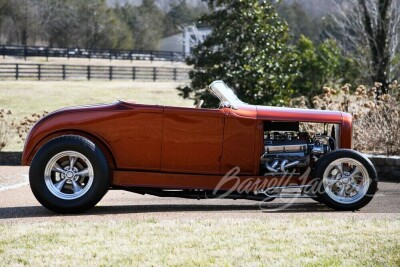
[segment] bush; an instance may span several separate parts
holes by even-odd
[[[43,111],[40,115],[40,113],[34,113],[28,116],[24,117],[24,119],[15,126],[16,131],[21,141],[25,141],[26,138],[30,130],[33,126],[35,123],[48,114],[48,112],[47,111]]]
[[[390,89],[388,94],[382,94],[382,84],[377,83],[372,87],[368,88],[363,85],[358,86],[353,92],[351,89],[351,85],[347,84],[339,89],[337,88],[323,87],[324,93],[313,98],[310,104],[306,97],[302,97],[295,99],[290,102],[290,106],[295,107],[306,108],[310,107],[323,110],[337,110],[347,112],[353,115],[354,123],[353,135],[354,139],[354,147],[356,150],[368,153],[374,153],[396,155],[400,154],[400,95],[398,82],[394,81],[389,87]]]
[[[311,98],[317,94],[321,94],[323,86],[337,83],[339,81],[343,81],[353,83],[358,76],[359,78],[359,70],[356,66],[356,62],[345,56],[343,52],[333,40],[329,39],[319,44],[315,44],[309,39],[302,35],[301,35],[294,48],[301,62],[299,66],[299,74],[294,79],[292,87],[296,89],[294,93],[298,96],[302,95]]]
[[[10,110],[6,110],[2,109],[0,111],[0,151],[6,146],[8,139],[8,137],[10,130],[14,124],[11,120],[10,122],[9,115],[11,115],[12,114]]]
[[[9,137],[16,134],[19,138],[18,143],[24,142],[30,130],[35,123],[43,117],[49,113],[45,111],[42,113],[34,113],[26,117],[21,121],[19,123],[15,123],[15,120],[11,118],[13,114],[10,110],[1,109],[0,112],[0,151],[5,148],[9,141]]]

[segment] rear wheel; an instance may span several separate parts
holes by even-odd
[[[315,176],[318,180],[317,195],[319,200],[332,208],[339,210],[356,210],[361,208],[368,204],[372,199],[377,189],[377,175],[375,169],[370,161],[361,154],[352,150],[343,149],[331,152],[318,160],[315,170]]]
[[[106,159],[101,151],[94,143],[87,139],[79,136],[69,135],[65,135],[54,139],[45,144],[36,154],[33,158],[29,173],[32,192],[40,203],[47,208],[58,213],[74,213],[86,211],[98,203],[107,191],[109,186],[109,171]]]

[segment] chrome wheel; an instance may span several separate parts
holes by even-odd
[[[87,157],[80,153],[75,151],[64,151],[57,154],[49,160],[46,166],[44,174],[45,183],[50,192],[57,197],[64,200],[71,200],[76,199],[86,194],[93,184],[94,174],[93,167]]]
[[[326,194],[334,201],[344,204],[351,204],[356,202],[363,198],[367,193],[371,180],[367,170],[363,164],[357,160],[350,158],[342,158],[332,161],[323,173],[323,184]]]

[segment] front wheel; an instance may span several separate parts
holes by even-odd
[[[361,208],[368,204],[372,199],[377,189],[377,175],[374,167],[370,161],[361,154],[355,151],[346,149],[340,149],[332,152],[326,155],[317,161],[314,176],[318,182],[316,193],[320,201],[332,208],[338,210],[356,210]]]
[[[51,210],[60,213],[74,213],[86,211],[96,205],[108,190],[109,184],[109,172],[107,162],[103,154],[100,150],[94,143],[87,139],[79,136],[71,135],[66,135],[51,140],[47,143],[37,152],[32,161],[29,174],[31,190],[37,199],[42,205]]]

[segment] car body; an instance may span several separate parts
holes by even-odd
[[[331,162],[326,163],[324,157],[334,154],[332,161],[342,158],[351,159],[352,167],[342,174],[345,182],[352,180],[354,186],[363,187],[362,197],[353,203],[342,202],[334,198],[328,205],[338,209],[357,209],[367,204],[376,189],[376,173],[371,163],[359,153],[352,151],[352,116],[346,113],[340,112],[249,105],[240,101],[229,87],[221,81],[215,81],[209,87],[221,101],[220,107],[215,109],[174,107],[138,104],[131,102],[118,101],[110,104],[67,108],[52,112],[33,126],[26,140],[22,160],[22,165],[31,165],[30,176],[32,190],[40,202],[48,208],[58,212],[77,212],[86,210],[96,204],[108,189],[124,189],[134,192],[165,196],[199,198],[208,192],[220,195],[229,191],[232,198],[265,199],[271,200],[282,195],[282,190],[289,186],[301,189],[302,194],[316,197],[320,199],[329,198],[325,192],[306,192],[312,185],[312,181],[322,181],[324,177],[316,177],[316,172],[325,171]],[[234,188],[236,184],[244,183],[250,179],[264,184],[250,192],[240,193]],[[299,129],[300,123],[322,125],[325,131],[313,136]],[[89,183],[94,184],[102,171],[103,189],[87,188]],[[100,190],[96,197],[76,194],[74,188],[81,192],[84,187],[88,192]],[[350,177],[352,168],[363,169],[362,177]],[[220,180],[235,168],[235,179]],[[92,199],[84,204],[73,204],[87,197]],[[92,151],[84,151],[79,149],[86,146],[93,147]],[[337,176],[334,169],[329,177]],[[341,196],[345,195],[342,189],[338,189]],[[333,196],[337,193],[334,189],[330,190]],[[277,181],[272,187],[269,182]],[[342,165],[349,165],[343,160]],[[307,169],[312,171],[305,175]],[[317,169],[323,165],[323,170]],[[328,135],[328,126],[331,131]]]

